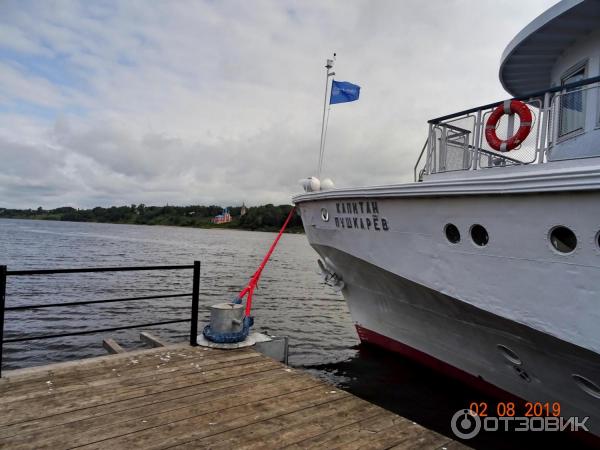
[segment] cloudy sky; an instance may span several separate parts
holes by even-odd
[[[427,119],[507,97],[497,78],[500,54],[515,34],[556,0],[464,0],[216,1],[46,1],[0,0],[0,207],[106,206],[116,204],[235,204],[288,203],[291,195],[299,191],[298,179],[316,173],[323,99],[325,58],[337,51],[336,78],[361,85],[360,101],[332,106],[324,170],[340,186],[406,182],[412,178],[412,167],[426,137]]]

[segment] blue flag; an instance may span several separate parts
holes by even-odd
[[[335,104],[340,103],[351,102],[359,99],[360,90],[360,86],[347,82],[341,81],[337,81],[333,80],[332,83],[330,99],[330,104]]]

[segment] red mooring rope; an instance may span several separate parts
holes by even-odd
[[[246,304],[245,315],[249,316],[251,308],[253,292],[256,287],[261,274],[276,246],[278,242],[285,230],[295,211],[295,205],[290,212],[278,234],[257,270],[251,278],[247,286],[242,290],[238,296],[240,300],[248,293],[248,298]]]

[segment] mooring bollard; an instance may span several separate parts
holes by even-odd
[[[221,303],[208,307],[211,313],[210,324],[205,327],[203,333],[198,336],[198,345],[221,349],[233,349],[254,346],[256,350],[276,360],[287,364],[288,346],[288,341],[287,337],[276,338],[260,332],[250,332],[248,323],[249,319],[245,317],[245,305],[234,303]]]
[[[212,332],[217,333],[237,333],[241,332],[243,328],[244,311],[245,305],[229,303],[220,303],[209,307],[211,312],[210,325]]]

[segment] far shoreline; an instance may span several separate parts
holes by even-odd
[[[292,214],[293,206],[289,204],[274,205],[268,204],[247,207],[243,204],[239,206],[199,205],[176,206],[172,205],[158,206],[141,204],[101,207],[82,209],[69,206],[65,206],[52,209],[44,209],[41,205],[35,209],[10,209],[0,207],[0,218],[35,220],[49,220],[63,222],[75,222],[170,226],[209,229],[239,229],[251,231],[278,232],[290,218],[286,232],[299,234],[304,232],[302,221],[297,211]]]
[[[250,229],[235,225],[221,224],[191,225],[160,224],[144,223],[118,222],[84,221],[64,220],[51,218],[33,217],[0,217],[0,220],[24,220],[38,222],[72,223],[89,223],[100,224],[123,225],[139,226],[158,227],[181,228],[198,229],[203,229],[230,230],[251,232],[272,233],[278,233],[281,229],[274,227],[265,227],[253,229]],[[304,229],[295,227],[286,229],[284,233],[289,234],[305,234]]]

